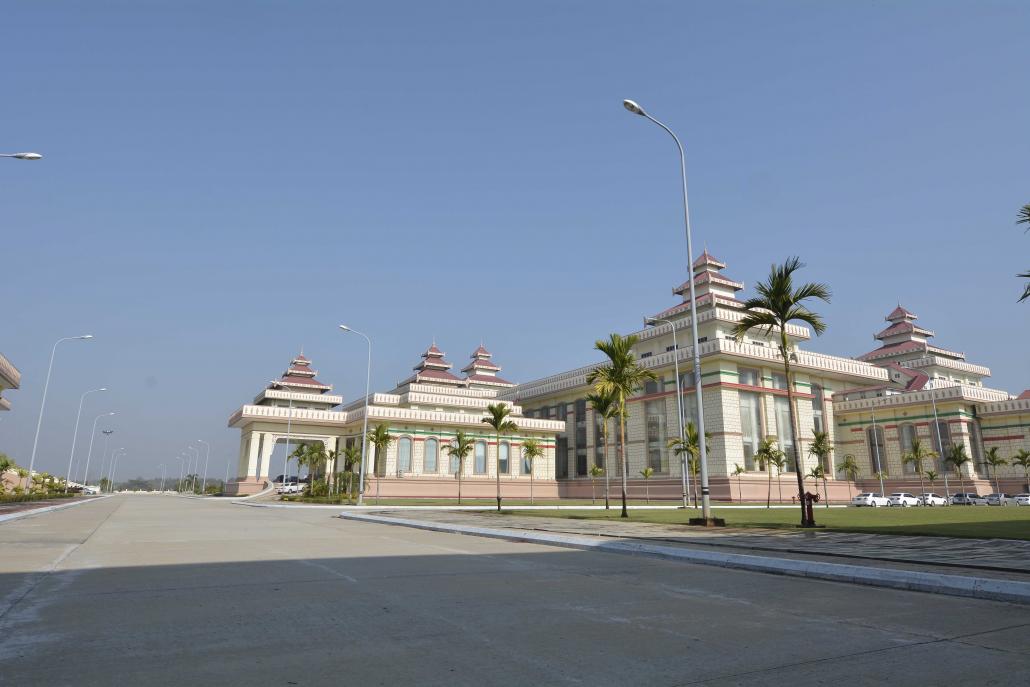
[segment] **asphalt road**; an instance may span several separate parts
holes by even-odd
[[[332,511],[267,509],[164,496],[120,496],[0,525],[0,685],[585,685],[928,684],[1025,685],[1030,683],[1030,611],[1026,607],[759,574],[619,555],[593,553],[339,520]]]

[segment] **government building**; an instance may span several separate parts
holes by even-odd
[[[799,426],[801,470],[807,474],[818,460],[808,452],[815,432],[828,432],[834,447],[825,467],[830,500],[843,500],[860,490],[919,491],[919,474],[901,459],[916,438],[934,450],[962,443],[971,460],[956,471],[939,461],[922,466],[940,475],[926,491],[994,491],[984,456],[994,446],[1007,461],[1020,449],[1030,449],[1030,394],[1014,395],[984,385],[990,369],[967,361],[964,354],[931,344],[935,332],[917,324],[917,316],[899,305],[886,316],[886,326],[873,336],[879,347],[852,359],[804,350],[811,335],[806,326],[788,326]],[[465,469],[463,494],[493,497],[495,466],[499,461],[505,497],[528,497],[530,482],[520,448],[525,436],[539,439],[546,454],[532,466],[536,496],[590,498],[598,484],[589,471],[594,465],[604,468],[614,485],[622,470],[615,452],[616,430],[610,427],[610,446],[606,460],[601,419],[587,404],[587,376],[601,361],[518,385],[504,380],[490,353],[480,345],[458,377],[435,344],[425,351],[413,374],[388,393],[374,393],[369,400],[369,428],[386,423],[394,439],[385,455],[368,460],[369,491],[396,497],[456,496],[455,466],[444,459],[446,446],[459,428],[476,436],[475,452]],[[723,272],[728,266],[706,251],[693,264],[705,424],[709,436],[708,471],[714,500],[764,500],[769,489],[790,499],[796,492],[787,392],[776,333],[754,330],[738,342],[732,330],[744,315],[739,294],[745,285]],[[698,401],[693,377],[689,283],[672,289],[681,302],[642,318],[654,324],[630,333],[641,339],[635,350],[641,364],[658,376],[629,400],[626,439],[631,498],[644,497],[643,469],[654,471],[646,486],[652,498],[678,498],[682,492],[680,459],[667,445],[679,435],[678,404],[688,422],[695,421]],[[294,360],[282,379],[232,415],[230,426],[241,429],[239,493],[255,492],[270,476],[282,473],[266,464],[275,443],[285,441],[289,414],[292,441],[320,441],[332,449],[360,442],[364,398],[345,404],[316,378],[303,356]],[[481,421],[487,404],[501,401],[510,404],[519,431],[498,441]],[[754,458],[762,439],[771,436],[789,460],[783,470],[769,472]],[[998,469],[1002,491],[1013,493],[1025,490],[1023,469],[1009,465]],[[848,455],[860,466],[854,482],[837,469]],[[825,486],[808,480],[808,490],[822,494]]]

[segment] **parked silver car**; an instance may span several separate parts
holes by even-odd
[[[987,502],[986,498],[975,493],[957,493],[952,496],[952,505],[981,505],[986,506]]]
[[[985,497],[987,504],[993,506],[1003,506],[1007,505],[1012,497],[1009,495],[1002,493],[991,493]]]
[[[853,506],[860,507],[872,507],[891,506],[891,502],[889,498],[883,496],[882,494],[870,492],[857,494],[853,497],[851,502]]]
[[[1013,499],[1016,506],[1030,506],[1030,493],[1022,493],[1014,496]]]
[[[895,492],[890,495],[889,499],[892,506],[899,506],[904,507],[917,506],[921,505],[920,500],[911,493]]]

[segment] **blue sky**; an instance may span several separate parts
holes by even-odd
[[[281,371],[301,345],[326,380],[349,400],[364,388],[364,343],[335,330],[344,321],[375,338],[374,386],[384,390],[403,378],[433,337],[459,368],[482,338],[510,379],[524,381],[592,361],[594,338],[638,327],[641,317],[676,302],[669,290],[686,276],[675,151],[665,133],[622,110],[621,99],[632,97],[679,132],[687,145],[694,238],[730,265],[725,272],[751,286],[774,262],[796,253],[809,264],[804,277],[830,282],[836,297],[823,311],[830,330],[808,348],[853,357],[873,347],[872,334],[899,300],[938,333],[936,341],[994,369],[990,385],[1016,392],[1029,386],[1030,305],[1016,305],[1030,241],[1014,224],[1017,209],[1030,200],[1027,2],[795,2],[241,3],[209,2],[18,2],[5,5],[0,152],[39,150],[41,163],[0,160],[3,266],[0,348],[22,371],[24,384],[0,423],[0,449],[27,464],[50,346],[57,337],[92,332],[94,342],[62,344],[50,390],[37,467],[64,473],[79,393],[104,384],[113,391],[91,397],[85,416],[114,409],[115,445],[127,448],[121,476],[152,475],[196,437],[213,443],[213,475],[238,454],[238,433],[225,427],[229,414]]]

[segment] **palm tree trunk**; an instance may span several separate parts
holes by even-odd
[[[461,461],[459,461],[458,474],[458,505],[461,505],[462,499],[461,487],[462,485],[462,476],[461,474],[463,465]]]
[[[531,505],[534,505],[534,476],[533,472],[534,468],[534,461],[532,458],[530,461],[530,476],[531,482],[530,497]]]
[[[649,503],[649,481],[646,477],[645,480],[645,497],[646,503],[650,504]]]
[[[591,475],[591,482],[592,492],[591,505],[594,505],[596,500],[596,482],[595,478]]]
[[[742,479],[738,474],[738,499],[741,503],[742,501]]]
[[[823,481],[824,485],[824,494],[825,506],[828,510],[829,506],[828,491],[828,483],[824,473]]]
[[[777,475],[778,497],[778,503],[782,505],[782,489],[781,474],[778,470]]]
[[[919,474],[920,484],[920,488],[921,494],[926,492],[925,491],[923,479],[923,475],[921,469],[921,463],[916,465]]]
[[[772,473],[772,467],[770,463],[767,467],[768,486],[767,491],[767,509],[771,509],[771,495]]]
[[[798,490],[801,512],[801,527],[813,527],[816,523],[808,520],[805,505],[801,457],[799,447],[796,411],[795,407],[793,383],[791,376],[789,355],[787,349],[787,338],[785,329],[781,325],[781,352],[784,362],[788,399],[788,406],[790,421],[790,428],[792,443],[792,448],[795,458],[795,470],[798,486]]]
[[[621,434],[620,438],[622,471],[621,488],[621,494],[622,508],[620,517],[624,518],[628,518],[627,498],[627,479],[628,463],[626,455],[626,426],[624,412],[624,406],[620,411],[620,424]]]
[[[608,418],[603,418],[603,455],[605,474],[605,490],[604,494],[606,511],[610,509],[610,499],[609,495],[610,491],[609,466],[608,460],[609,454],[608,429]]]

